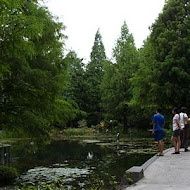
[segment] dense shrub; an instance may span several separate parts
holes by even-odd
[[[6,166],[0,166],[0,181],[1,183],[5,183],[9,182],[14,179],[19,175],[17,170],[15,169],[17,168]]]

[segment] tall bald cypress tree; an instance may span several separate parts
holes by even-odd
[[[102,93],[102,105],[107,115],[108,119],[112,119],[120,121],[123,124],[125,132],[128,124],[129,108],[129,103],[132,97],[131,87],[131,83],[130,81],[134,73],[137,69],[138,57],[138,53],[136,49],[134,41],[133,36],[129,31],[125,21],[121,28],[121,32],[120,36],[117,40],[116,44],[113,50],[113,56],[116,62],[115,64],[107,63],[105,69],[105,73],[101,87]]]
[[[15,134],[16,131],[31,137],[41,136],[48,137],[48,133],[56,115],[58,115],[56,104],[61,89],[64,84],[65,64],[63,61],[63,44],[65,37],[62,33],[64,26],[53,17],[48,10],[40,5],[37,0],[26,1],[16,0],[6,0],[0,2],[0,11],[1,15],[0,20],[0,66],[3,68],[0,72],[1,81],[0,86],[1,90],[0,95],[1,100],[0,105],[1,112],[0,116],[1,128],[12,130]],[[64,119],[64,115],[60,116]]]
[[[154,70],[155,75],[154,76],[155,86],[154,84],[155,91],[156,103],[160,105],[171,108],[173,106],[190,106],[190,60],[190,29],[190,2],[186,0],[168,0],[165,5],[163,11],[158,18],[151,28],[152,30],[150,37],[150,40],[154,49],[154,56],[156,63]]]
[[[90,61],[87,66],[86,69],[86,79],[88,87],[87,93],[86,110],[87,114],[88,112],[88,121],[90,125],[92,124],[94,125],[101,121],[101,113],[100,104],[101,98],[100,89],[100,85],[102,80],[103,72],[103,64],[106,59],[105,49],[102,41],[102,37],[99,30],[98,30],[95,35],[94,46],[93,44],[92,51],[90,57]]]

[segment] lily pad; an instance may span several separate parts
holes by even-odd
[[[57,168],[51,167],[53,168],[41,167],[36,167],[36,168],[28,170],[26,173],[26,174],[20,176],[20,181],[23,182],[28,183],[26,182],[31,182],[33,183],[41,181],[41,182],[46,181],[53,182],[58,179],[61,178],[65,180],[63,181],[71,181],[77,178],[90,173],[90,170],[87,168],[83,169],[75,168]]]

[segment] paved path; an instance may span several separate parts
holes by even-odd
[[[157,159],[147,167],[144,171],[144,177],[139,181],[135,184],[129,187],[125,188],[127,190],[190,190],[190,152],[185,152],[181,149],[179,156],[178,154],[174,155],[170,154],[172,153],[174,149],[172,148],[168,150],[167,150],[164,156]]]

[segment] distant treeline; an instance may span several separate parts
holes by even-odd
[[[144,42],[143,48],[137,49],[135,45],[133,35],[129,32],[126,21],[121,28],[121,33],[114,46],[111,61],[106,57],[104,45],[102,41],[102,37],[98,29],[96,33],[93,47],[90,56],[90,61],[86,64],[83,63],[83,59],[79,58],[75,52],[71,51],[65,55],[65,41],[67,37],[64,34],[65,25],[52,16],[46,7],[44,7],[36,0],[1,0],[0,5],[0,80],[1,97],[0,106],[1,111],[0,120],[1,124],[0,128],[11,131],[16,134],[20,134],[31,137],[48,137],[49,132],[55,127],[61,128],[74,127],[78,127],[81,120],[86,120],[88,127],[95,126],[103,121],[117,125],[121,125],[125,131],[128,126],[145,128],[149,127],[151,121],[151,117],[157,107],[162,107],[164,114],[169,124],[171,117],[171,109],[175,106],[185,106],[190,109],[190,13],[190,5],[189,1],[183,0],[167,0],[163,9],[155,22],[150,28],[151,33]]]

